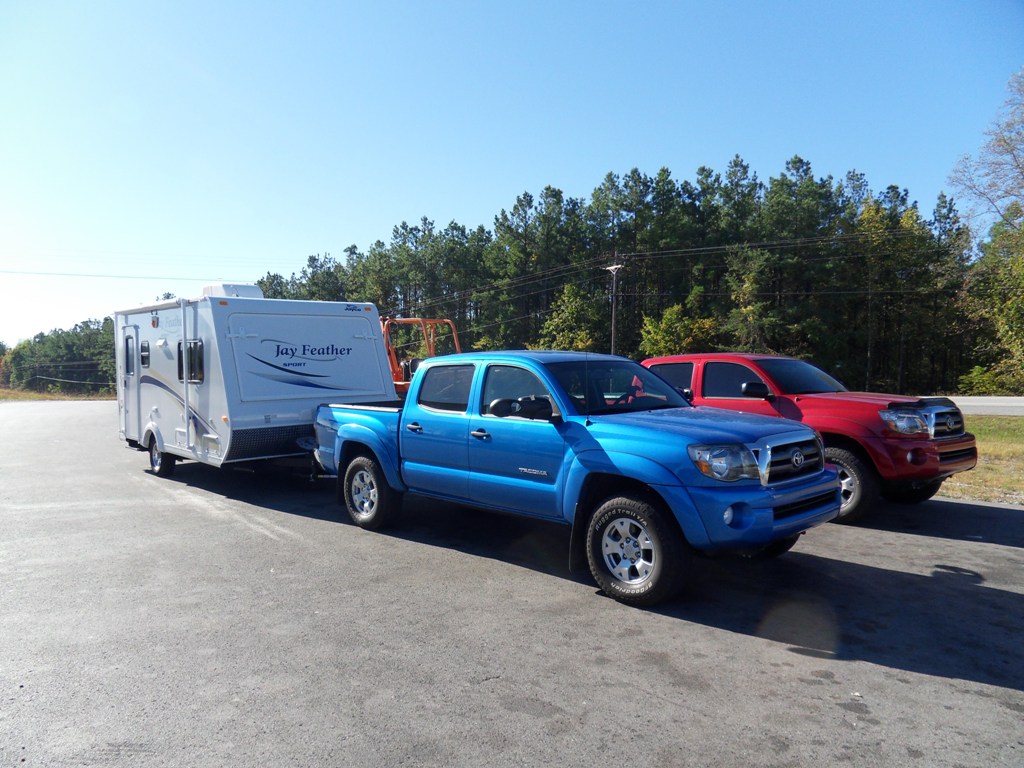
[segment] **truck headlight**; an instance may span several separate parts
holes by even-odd
[[[716,480],[730,482],[742,479],[760,479],[759,471],[752,452],[744,445],[719,445],[711,446],[698,445],[688,447],[688,454],[701,473]]]
[[[929,428],[924,418],[919,412],[906,410],[888,409],[879,412],[881,417],[891,429],[899,433],[908,435],[924,433],[929,435]]]

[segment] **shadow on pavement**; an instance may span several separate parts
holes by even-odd
[[[694,581],[680,599],[650,612],[787,645],[794,654],[828,659],[871,662],[887,668],[1024,691],[1024,595],[987,586],[984,575],[961,562],[936,562],[927,574],[904,572],[897,561],[890,570],[802,552],[800,547],[776,560],[751,560],[739,558],[698,559]],[[400,519],[382,535],[517,565],[574,582],[592,585],[589,574],[568,572],[569,529],[562,525],[495,514],[430,500],[407,498]],[[250,472],[186,465],[179,466],[170,481],[284,513],[352,525],[335,500],[335,483],[324,478],[311,482],[307,475],[278,470]],[[938,499],[914,506],[886,506],[858,527],[869,530],[1024,548],[1024,510]]]

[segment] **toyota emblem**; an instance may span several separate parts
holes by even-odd
[[[799,450],[794,450],[791,456],[791,461],[793,466],[798,469],[802,466],[805,460],[804,454]]]
[[[954,430],[956,423],[955,419],[953,415],[947,415],[945,422],[948,431]]]

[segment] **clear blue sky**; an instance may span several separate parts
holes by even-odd
[[[1008,80],[1024,65],[1023,0],[820,2],[565,1],[475,2],[259,2],[3,0],[0,4],[0,340],[9,343],[152,300],[165,291],[191,298],[209,281],[254,281],[271,271],[290,276],[315,252],[340,258],[349,244],[364,250],[403,221],[487,226],[521,194],[552,186],[586,199],[607,173],[670,169],[677,180],[692,179],[701,164],[722,172],[736,153],[766,182],[796,153],[810,161],[817,177],[861,171],[876,192],[893,183],[905,188],[928,217],[959,156],[976,153],[1006,97]]]

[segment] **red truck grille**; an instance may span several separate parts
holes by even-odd
[[[963,416],[959,410],[954,409],[952,410],[945,410],[927,414],[927,418],[933,437],[940,438],[956,436],[963,434],[965,430]]]

